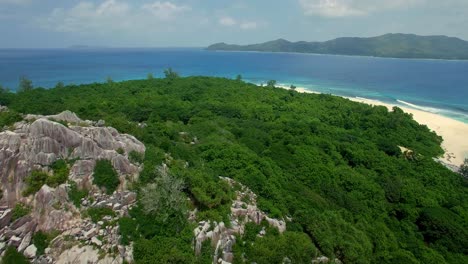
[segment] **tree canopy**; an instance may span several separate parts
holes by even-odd
[[[248,241],[252,248],[236,244],[235,256],[245,256],[249,262],[266,263],[270,259],[309,262],[320,254],[339,259],[344,263],[467,263],[468,194],[467,180],[432,159],[442,154],[441,138],[398,108],[388,111],[385,107],[360,104],[343,98],[322,94],[301,94],[295,91],[265,87],[223,78],[199,77],[155,79],[58,87],[50,90],[34,89],[15,94],[0,91],[0,101],[17,113],[52,114],[70,109],[84,119],[96,120],[103,119],[121,132],[132,134],[145,143],[147,151],[141,159],[144,166],[137,188],[140,192],[152,184],[158,184],[158,176],[154,171],[160,164],[166,163],[172,175],[184,181],[182,192],[198,209],[197,220],[211,220],[228,222],[233,192],[219,176],[232,178],[248,187],[257,194],[259,207],[271,217],[289,217],[286,234],[273,233],[262,238],[248,234],[237,241]],[[155,259],[172,263],[205,263],[210,260],[210,251],[195,258],[192,247],[193,227],[188,221],[174,221],[180,217],[172,213],[167,221],[146,215],[140,197],[139,205],[130,211],[131,217],[120,222],[120,229],[127,242],[134,241],[136,263],[148,263]],[[398,145],[413,150],[412,157],[399,152]]]

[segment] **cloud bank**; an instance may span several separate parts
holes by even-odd
[[[426,0],[299,0],[299,3],[306,15],[315,15],[325,17],[338,17],[361,16],[369,15],[376,12],[393,9],[407,8],[424,3]]]

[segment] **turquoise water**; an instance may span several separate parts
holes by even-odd
[[[52,87],[59,81],[69,84],[80,84],[94,82],[103,82],[109,76],[115,80],[144,79],[150,72],[157,76],[162,76],[163,69],[171,67],[183,76],[196,75],[206,75],[233,78],[240,73],[244,79],[258,84],[265,83],[272,78],[280,84],[297,86],[320,92],[345,96],[369,98],[396,104],[404,105],[444,115],[468,123],[468,61],[390,59],[382,58],[280,53],[232,52],[215,52],[194,48],[190,49],[83,49],[79,50],[65,49],[32,50],[10,49],[0,50],[0,84],[15,90],[20,76],[25,76],[32,80],[35,86]]]

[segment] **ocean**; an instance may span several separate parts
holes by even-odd
[[[54,87],[58,81],[67,84],[81,84],[106,81],[107,76],[116,81],[146,78],[148,73],[153,73],[155,77],[162,76],[164,69],[171,67],[182,76],[201,75],[235,78],[239,73],[246,81],[261,84],[273,79],[282,85],[292,85],[319,92],[344,96],[368,98],[419,109],[439,114],[468,123],[468,61],[401,59],[284,53],[234,52],[221,52],[207,51],[200,48],[137,48],[132,49],[0,49],[0,85],[16,90],[20,76],[24,76],[33,81],[34,86],[47,88]]]

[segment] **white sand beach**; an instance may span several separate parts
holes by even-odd
[[[350,100],[371,105],[380,105],[385,106],[390,110],[395,106],[397,106],[407,113],[412,114],[414,119],[421,124],[427,125],[428,128],[435,132],[443,138],[442,146],[445,151],[445,155],[439,159],[448,164],[456,166],[460,166],[468,156],[468,124],[440,115],[400,105],[394,105],[371,99],[346,97]],[[303,93],[318,93],[318,92],[307,90],[307,89],[297,87],[296,91]],[[289,87],[280,87],[282,88],[289,89]]]

